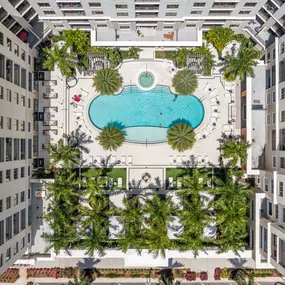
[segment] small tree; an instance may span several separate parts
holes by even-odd
[[[221,148],[223,157],[226,158],[231,159],[231,162],[233,166],[235,166],[240,158],[242,163],[246,163],[247,157],[247,150],[249,146],[249,144],[242,141],[237,141],[229,139],[221,146]]]
[[[176,93],[183,95],[186,95],[193,94],[196,89],[197,89],[198,85],[198,81],[196,73],[195,73],[192,71],[186,69],[184,70],[178,71],[175,75],[172,81],[172,84],[175,89]]]
[[[131,47],[130,49],[129,47],[128,54],[128,58],[139,59],[139,54],[141,50],[140,48],[135,47]]]
[[[117,150],[123,143],[125,139],[124,140],[124,135],[122,130],[117,127],[111,125],[103,128],[100,134],[96,139],[98,140],[100,145],[106,150]]]
[[[94,280],[94,278],[86,277],[83,273],[79,278],[76,276],[74,276],[74,280],[73,281],[69,281],[68,284],[69,285],[91,285]]]
[[[85,55],[87,52],[90,45],[90,42],[89,33],[85,31],[76,29],[78,30],[64,30],[63,33],[63,40],[68,46],[72,48],[74,52],[78,55]]]
[[[179,150],[177,151],[182,152],[184,151],[192,148],[196,140],[195,138],[195,134],[194,130],[189,124],[185,123],[176,123],[168,130],[167,134],[168,144],[175,150]]]
[[[227,44],[233,40],[234,32],[229,28],[217,27],[213,27],[206,33],[205,38],[207,41],[207,42],[212,44],[217,51],[218,52],[218,56],[221,57],[223,49],[225,48]]]
[[[110,95],[115,93],[121,86],[121,78],[118,73],[115,70],[108,68],[104,69],[101,69],[97,71],[93,79],[93,85],[100,94],[101,95]]]

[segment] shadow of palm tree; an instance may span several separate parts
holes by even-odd
[[[229,259],[230,263],[232,264],[234,268],[244,268],[245,263],[246,265],[247,259],[243,258],[235,258],[233,259]]]

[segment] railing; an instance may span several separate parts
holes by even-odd
[[[214,3],[212,7],[213,8],[228,8],[230,9],[235,8],[237,3],[233,4],[228,4]]]
[[[82,5],[79,3],[58,3],[59,8],[62,9],[71,9],[78,8],[82,8]]]
[[[135,2],[143,2],[147,3],[156,2],[160,2],[160,0],[135,0]]]
[[[274,14],[278,9],[277,7],[272,4],[270,4],[267,2],[264,6],[265,9]]]
[[[261,37],[257,35],[258,33],[253,29],[249,26],[246,26],[245,28],[250,34],[254,36],[254,38],[255,38],[264,46],[265,46],[265,42]]]

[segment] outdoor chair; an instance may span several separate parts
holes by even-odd
[[[122,177],[118,177],[117,184],[118,188],[122,188]]]
[[[133,157],[129,155],[128,158],[128,164],[131,165],[133,164]]]
[[[168,181],[170,189],[173,185],[173,177],[169,177]]]
[[[126,164],[126,156],[122,156],[121,159],[121,164]]]
[[[177,177],[177,187],[180,188],[182,187],[182,177]]]

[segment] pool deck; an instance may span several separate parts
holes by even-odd
[[[49,122],[52,124],[53,120],[57,120],[57,126],[44,126],[40,123],[39,130],[41,133],[45,130],[52,129],[58,131],[57,134],[51,133],[48,137],[40,136],[40,142],[39,157],[44,157],[48,162],[48,154],[46,150],[42,149],[42,145],[49,143],[47,142],[55,143],[61,138],[63,133],[69,133],[79,127],[81,131],[91,136],[93,143],[88,145],[91,153],[83,155],[83,159],[88,163],[92,163],[92,161],[111,155],[113,160],[127,161],[120,166],[130,168],[139,168],[156,167],[160,168],[173,167],[178,167],[188,161],[195,161],[200,166],[219,165],[219,150],[222,133],[231,134],[240,134],[239,126],[234,122],[230,124],[228,122],[232,120],[238,121],[239,112],[237,86],[231,83],[222,82],[221,78],[218,74],[211,77],[199,77],[199,85],[197,90],[194,94],[202,101],[205,111],[204,119],[200,126],[195,130],[197,134],[197,141],[192,149],[184,152],[180,153],[171,149],[167,142],[155,144],[138,144],[126,142],[116,152],[104,151],[95,139],[99,135],[99,130],[95,128],[89,119],[88,112],[88,108],[90,103],[97,95],[95,90],[92,86],[92,77],[78,75],[78,84],[67,90],[65,80],[61,80],[61,76],[58,70],[54,70],[51,74],[51,80],[57,80],[57,85],[52,87],[58,94],[58,98],[49,100],[41,99],[40,105],[42,110],[43,107],[57,107],[57,111],[51,118]],[[156,84],[171,85],[172,78],[177,70],[168,60],[159,60],[143,59],[141,60],[130,60],[123,63],[118,70],[123,79],[123,86],[128,85],[135,85],[139,74],[147,69],[155,75]],[[71,105],[72,101],[72,96],[76,94],[82,94],[83,102],[80,102],[76,108]],[[173,93],[175,93],[171,86],[170,87]],[[215,102],[219,100],[219,105]]]

